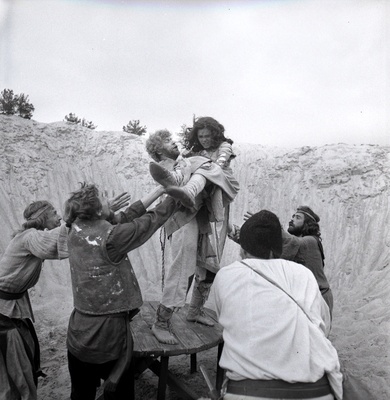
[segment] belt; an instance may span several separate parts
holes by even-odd
[[[241,395],[260,397],[276,398],[295,399],[301,399],[325,396],[332,393],[327,376],[325,374],[322,378],[315,382],[304,383],[306,382],[291,383],[281,380],[253,380],[247,379],[238,381],[228,380],[227,389],[227,393]]]
[[[0,290],[0,299],[7,300],[16,300],[22,298],[26,292],[27,291],[25,291],[21,293],[16,293],[6,292],[2,290]]]
[[[129,322],[130,321],[140,312],[140,308],[136,308],[128,311],[118,312],[120,313],[106,314],[91,314],[83,312],[77,309],[74,309],[79,313],[85,315],[88,317],[98,317],[117,318],[129,318]]]

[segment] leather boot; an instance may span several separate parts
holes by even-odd
[[[187,315],[187,320],[193,322],[197,322],[207,326],[214,326],[214,322],[211,318],[207,316],[203,309],[203,307],[208,297],[212,283],[198,282],[196,279],[189,308]]]
[[[178,186],[182,179],[178,172],[174,171],[170,171],[157,163],[151,161],[149,165],[149,170],[151,175],[155,181],[165,187],[172,186]]]
[[[159,342],[167,344],[178,344],[178,341],[173,334],[171,328],[171,318],[174,311],[173,309],[166,307],[160,303],[157,310],[155,323],[152,326],[152,332]]]
[[[181,187],[175,186],[170,186],[166,188],[166,193],[172,197],[178,200],[182,203],[184,207],[189,208],[193,208],[195,205],[195,198],[204,188],[206,184],[206,178],[199,174],[193,174],[189,180],[185,185]]]

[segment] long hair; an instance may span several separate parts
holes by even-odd
[[[320,219],[319,216],[312,211],[308,206],[299,206],[297,210],[298,212],[302,212],[304,217],[304,221],[302,229],[302,236],[317,236],[319,239],[321,236],[320,227],[318,221],[319,223]]]
[[[184,138],[183,143],[184,147],[188,150],[192,150],[194,152],[198,152],[204,149],[199,142],[198,137],[198,131],[205,128],[209,129],[211,133],[212,137],[212,142],[211,149],[213,150],[218,148],[222,142],[227,142],[233,144],[232,140],[225,137],[224,133],[225,131],[224,126],[217,121],[211,117],[198,117],[194,122],[192,129],[188,130]]]
[[[65,202],[64,213],[63,217],[67,227],[71,227],[72,224],[77,218],[87,220],[99,219],[102,208],[101,202],[99,198],[99,191],[96,185],[92,184],[83,183],[81,183],[81,189],[71,193],[71,197]]]
[[[146,150],[152,159],[158,162],[161,161],[161,157],[159,153],[160,150],[163,145],[164,141],[171,138],[171,134],[168,130],[164,129],[165,130],[158,130],[154,133],[150,135],[146,142],[145,147],[146,145]]]
[[[19,233],[32,228],[39,230],[43,230],[46,228],[46,224],[48,217],[47,211],[54,209],[51,203],[45,200],[39,200],[31,203],[24,209],[23,216],[26,221],[22,225],[20,229],[13,232],[11,237],[15,237]]]

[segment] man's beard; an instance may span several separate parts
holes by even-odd
[[[170,158],[175,159],[180,155],[180,151],[177,149],[172,149],[170,152]]]
[[[295,236],[300,236],[302,233],[303,227],[298,227],[300,228],[290,225],[289,226],[287,231],[291,234]]]

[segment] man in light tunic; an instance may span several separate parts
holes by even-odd
[[[330,316],[329,309],[320,292],[314,274],[302,265],[279,258],[282,252],[282,230],[277,216],[265,209],[249,217],[240,230],[241,261],[235,262],[221,269],[217,274],[213,287],[216,309],[219,322],[223,327],[224,347],[219,365],[226,370],[227,381],[223,385],[224,400],[243,399],[319,399],[323,400],[342,399],[342,376],[337,352],[327,337],[330,327]]]

